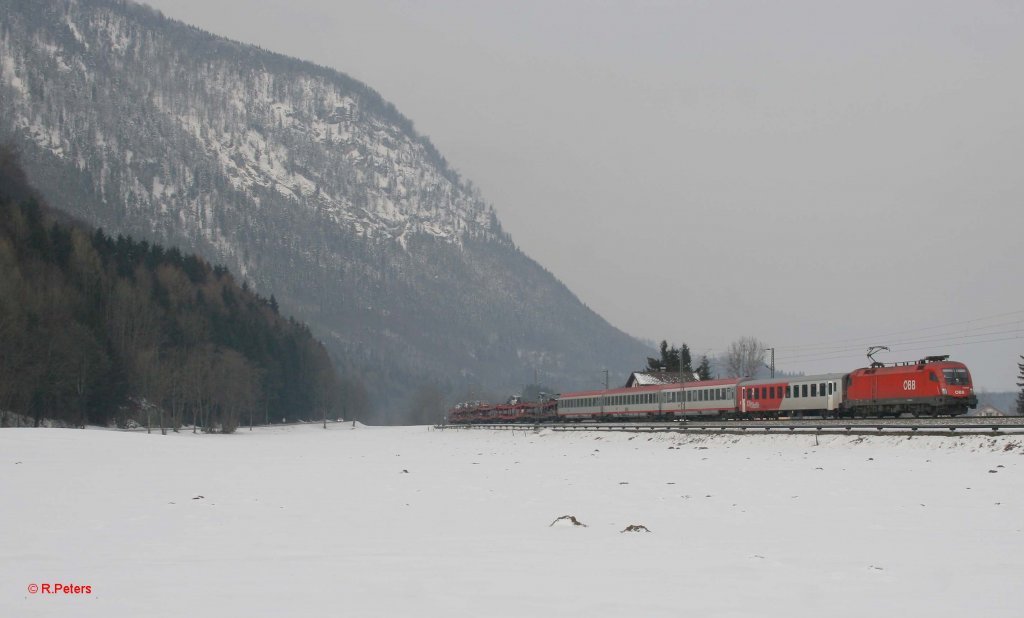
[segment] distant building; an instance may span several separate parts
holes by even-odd
[[[644,386],[670,384],[677,384],[681,382],[679,372],[659,372],[635,372],[631,373],[625,386],[629,388]],[[691,381],[696,380],[696,376],[683,376],[683,381]]]
[[[971,416],[988,417],[1002,417],[1008,415],[991,404],[981,404],[974,412],[970,414]]]

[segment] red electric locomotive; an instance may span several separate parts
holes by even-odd
[[[842,407],[847,414],[859,416],[897,416],[903,413],[909,413],[915,416],[960,415],[977,406],[977,398],[973,391],[970,373],[964,363],[949,361],[947,356],[930,356],[915,362],[903,363],[887,366],[874,362],[871,367],[855,370],[844,378],[845,400]]]

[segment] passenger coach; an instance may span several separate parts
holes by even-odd
[[[755,380],[746,380],[741,383],[740,392],[740,413],[744,416],[753,416],[765,418],[776,418],[780,416],[797,417],[808,415],[835,415],[843,406],[843,386],[845,374],[835,373],[812,376],[802,376],[798,378]]]
[[[736,411],[736,388],[739,381],[734,379],[655,385],[607,390],[578,392],[562,394],[558,399],[558,417],[566,420],[637,419],[663,420],[690,416],[694,417],[730,415]]]

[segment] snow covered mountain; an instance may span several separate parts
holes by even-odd
[[[111,233],[123,233],[189,248],[226,265],[263,295],[275,294],[282,307],[310,324],[355,384],[365,382],[373,399],[400,413],[406,398],[427,383],[452,399],[463,393],[502,393],[531,380],[537,369],[545,382],[563,390],[596,384],[605,366],[621,376],[643,360],[650,350],[594,314],[548,272],[520,252],[502,229],[494,211],[393,106],[367,86],[336,71],[227,40],[169,19],[150,8],[120,0],[0,0],[0,137],[20,147],[28,173],[47,198]]]

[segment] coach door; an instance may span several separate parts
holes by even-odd
[[[830,380],[826,386],[827,391],[826,410],[831,411],[836,409],[836,405],[838,388],[837,389],[838,382],[834,380]]]

